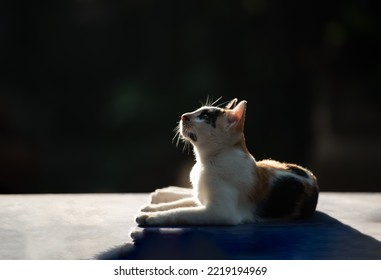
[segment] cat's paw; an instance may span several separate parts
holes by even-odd
[[[167,191],[162,189],[159,189],[152,193],[151,194],[151,203],[153,204],[157,204],[166,202],[171,201],[168,198],[169,195]]]
[[[192,196],[192,190],[188,188],[185,188],[173,186],[157,189],[152,193],[151,194],[151,204],[154,204],[165,203],[169,202],[183,198]]]
[[[148,213],[140,213],[136,218],[135,220],[138,225],[141,226],[147,226],[149,225],[149,221],[151,216],[153,216]]]
[[[166,218],[162,216],[164,215],[159,215],[158,213],[142,212],[137,216],[135,220],[138,225],[141,226],[157,226],[162,225],[166,223]]]
[[[134,229],[130,232],[130,237],[135,241],[136,241],[143,238],[144,236],[144,230],[141,228],[138,227]]]
[[[137,217],[136,215],[135,221],[138,225],[143,226],[146,224],[146,221],[148,217],[148,214],[144,213],[140,213]]]
[[[148,205],[146,206],[139,210],[142,212],[153,212],[158,211],[154,205]]]
[[[155,192],[151,194],[151,203],[153,204],[157,204],[162,202],[162,200],[160,194],[159,194],[156,192]]]

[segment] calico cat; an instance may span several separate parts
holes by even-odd
[[[247,101],[242,101],[237,104],[237,99],[233,99],[225,108],[210,106],[203,106],[194,112],[182,114],[178,129],[178,133],[183,140],[192,144],[196,162],[190,173],[190,177],[193,189],[170,187],[156,190],[152,195],[151,204],[142,209],[136,220],[139,225],[148,226],[171,225],[236,225],[270,219],[296,219],[307,218],[313,214],[316,208],[319,191],[317,181],[314,175],[308,170],[295,164],[283,163],[271,160],[256,161],[246,148],[244,133],[244,126]]]

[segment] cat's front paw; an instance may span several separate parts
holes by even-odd
[[[139,210],[142,212],[153,212],[158,211],[154,205],[148,205],[146,206]]]
[[[152,214],[148,213],[140,213],[136,218],[135,220],[138,225],[141,226],[147,226],[151,225],[150,220],[152,220]]]
[[[156,204],[163,203],[171,201],[171,195],[172,195],[170,191],[166,189],[159,189],[152,193],[151,194],[151,202],[152,204]]]
[[[146,225],[146,221],[148,217],[148,214],[144,213],[140,213],[135,219],[135,221],[139,226],[143,226]]]
[[[134,241],[140,240],[140,239],[144,238],[144,229],[138,227],[134,229],[130,232],[130,236],[133,240]]]
[[[147,212],[143,212],[138,215],[135,220],[138,225],[141,226],[157,226],[166,224],[166,220],[165,217],[157,213]]]
[[[156,192],[151,193],[151,203],[154,204],[158,204],[163,202],[162,196],[158,190],[154,191]]]

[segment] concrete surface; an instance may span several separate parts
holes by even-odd
[[[130,232],[136,228],[134,218],[140,207],[148,203],[148,194],[48,194],[44,195],[0,195],[0,259],[91,259],[103,252],[131,241]],[[318,210],[357,230],[363,234],[381,242],[381,193],[321,193],[318,205]]]

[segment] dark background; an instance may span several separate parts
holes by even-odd
[[[173,130],[182,113],[196,109],[208,96],[215,99],[223,95],[223,102],[236,97],[248,100],[246,135],[248,147],[256,159],[271,158],[305,165],[317,175],[322,190],[337,191],[381,191],[379,175],[381,152],[381,85],[380,36],[381,24],[376,1],[283,1],[277,0],[208,1],[130,0],[122,1],[76,0],[39,4],[29,1],[0,1],[0,193],[80,192],[143,192],[171,184],[187,184],[187,175],[194,158],[172,143]]]

